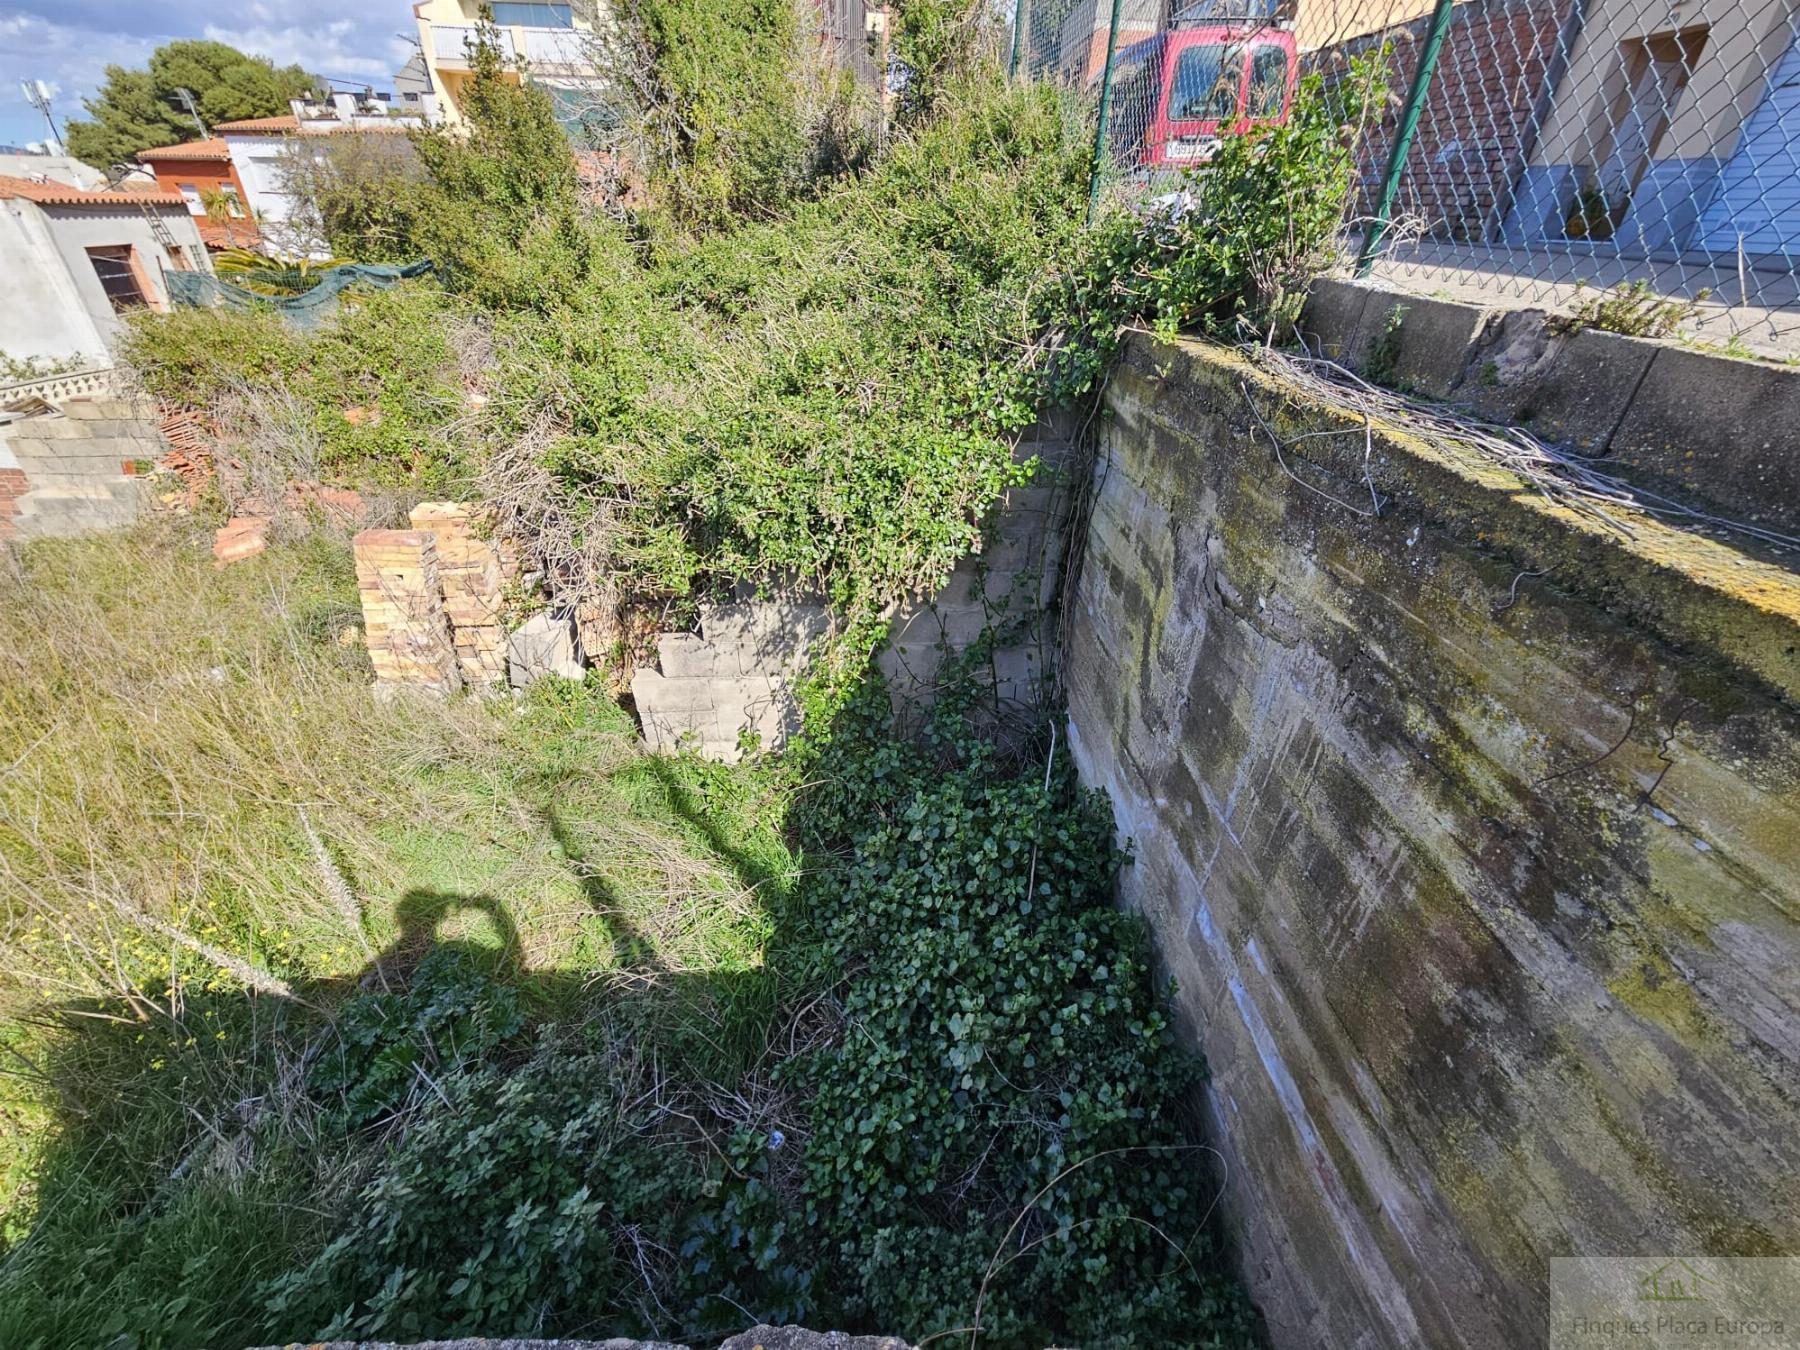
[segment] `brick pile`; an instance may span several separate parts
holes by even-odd
[[[432,532],[424,530],[371,530],[356,534],[353,547],[368,650],[375,671],[377,696],[405,689],[442,694],[452,693],[461,686],[459,663],[442,601],[437,543]]]
[[[437,575],[443,612],[449,623],[457,662],[463,681],[472,686],[490,686],[506,680],[506,636],[501,626],[504,568],[500,547],[487,535],[491,526],[491,512],[465,503],[430,502],[416,506],[409,517],[414,530],[431,534],[436,543]]]
[[[182,505],[190,510],[195,507],[214,475],[214,435],[208,419],[198,411],[164,406],[159,409],[159,426],[169,448],[159,460],[161,467],[176,475],[182,485],[180,495],[170,505]]]
[[[15,519],[17,512],[17,501],[30,489],[24,473],[20,468],[0,468],[0,544],[5,544],[14,538],[16,532]]]

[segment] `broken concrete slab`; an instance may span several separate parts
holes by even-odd
[[[1586,328],[1562,337],[1545,330],[1540,313],[1529,311],[1506,315],[1487,341],[1474,348],[1454,397],[1488,419],[1521,423],[1545,439],[1600,454],[1629,407],[1660,346],[1648,341]]]
[[[552,676],[575,680],[584,679],[586,672],[572,622],[541,611],[508,636],[507,651],[508,680],[513,689],[523,689],[540,679]]]

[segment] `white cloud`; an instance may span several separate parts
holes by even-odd
[[[141,68],[158,45],[180,38],[209,38],[343,82],[363,81],[385,88],[412,48],[397,35],[413,28],[407,0],[251,0],[225,10],[193,0],[145,0],[126,6],[111,0],[26,0],[0,7],[0,143],[23,143],[43,138],[44,122],[25,101],[18,85],[21,79],[41,79],[54,87],[54,109],[59,123],[84,116],[82,101],[98,92],[108,63]]]

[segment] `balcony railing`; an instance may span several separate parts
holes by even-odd
[[[520,30],[524,38],[525,56],[533,64],[548,66],[590,66],[594,62],[589,47],[594,34],[576,29],[528,27]]]
[[[474,25],[431,24],[431,36],[433,47],[439,62],[467,62],[469,50],[476,44],[481,30]],[[510,29],[500,28],[491,33],[503,59],[514,62],[518,56]]]
[[[503,60],[514,63],[522,56],[529,62],[540,67],[591,67],[594,61],[587,46],[594,34],[582,30],[544,27],[499,28],[491,30]],[[467,61],[469,48],[476,42],[480,30],[474,25],[432,24],[431,29],[432,44],[439,63],[463,64]],[[515,34],[523,40],[515,42]]]

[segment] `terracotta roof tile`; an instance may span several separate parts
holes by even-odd
[[[223,139],[215,138],[147,149],[138,153],[137,158],[142,161],[150,161],[167,159],[206,160],[228,160],[230,156],[228,147]]]
[[[42,182],[14,176],[0,175],[0,198],[17,198],[31,201],[40,205],[105,207],[164,206],[181,206],[185,203],[181,193],[149,192],[90,191],[55,182]]]
[[[281,116],[241,120],[216,124],[213,131],[249,134],[266,133],[275,134],[296,132],[299,128],[298,119],[290,114]]]
[[[203,242],[209,249],[222,250],[238,248],[256,248],[261,242],[259,232],[254,222],[246,219],[227,219],[215,220],[209,217],[195,217],[194,221]]]

